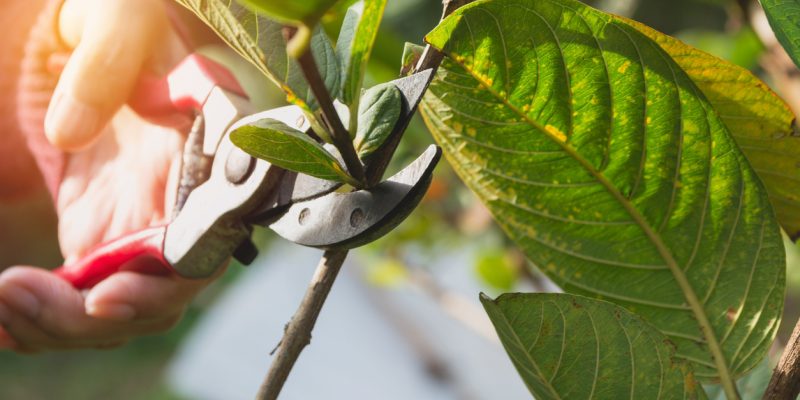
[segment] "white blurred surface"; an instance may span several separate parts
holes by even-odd
[[[311,343],[301,355],[284,388],[281,399],[422,399],[531,399],[530,395],[498,342],[483,337],[447,316],[431,297],[407,285],[394,289],[382,289],[368,286],[359,279],[358,254],[351,254],[341,273],[319,318]],[[204,316],[176,356],[169,374],[170,383],[177,393],[190,399],[205,400],[253,399],[271,360],[269,353],[279,341],[284,327],[296,309],[321,255],[321,251],[280,243],[264,253]],[[483,315],[478,299],[479,287],[470,269],[472,252],[462,250],[456,253],[441,255],[442,264],[430,267],[439,282],[447,282],[448,289],[461,294]],[[438,375],[430,373],[431,365],[437,366]]]

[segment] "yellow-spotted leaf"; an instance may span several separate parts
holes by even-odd
[[[748,70],[692,47],[672,37],[662,34],[647,26],[632,20],[619,18],[655,41],[670,55],[695,83],[707,98],[726,125],[741,149],[766,187],[780,224],[794,240],[800,235],[800,135],[796,133],[795,117],[788,105],[765,84]]]
[[[457,10],[426,37],[429,42],[448,56],[425,98],[422,111],[430,130],[461,178],[484,201],[506,233],[523,249],[531,261],[568,292],[610,300],[644,317],[677,345],[677,357],[691,362],[698,379],[722,382],[728,394],[735,395],[734,380],[758,364],[768,349],[780,322],[785,282],[785,260],[780,231],[765,188],[734,141],[720,116],[690,77],[658,44],[628,23],[573,0],[481,0]]]
[[[261,72],[286,92],[289,101],[309,111],[315,111],[318,107],[317,102],[296,61],[291,59],[287,54],[286,44],[281,23],[263,17],[231,0],[175,0],[195,14],[220,36],[230,47],[255,66]],[[322,30],[317,28],[311,37],[310,48],[327,87],[334,97],[338,97],[341,91],[341,84],[339,64],[331,42]]]
[[[507,352],[530,391],[538,400],[583,399],[599,400],[640,399],[690,399],[705,398],[703,390],[686,363],[676,359],[674,347],[663,334],[637,316],[618,306],[607,302],[569,294],[505,294],[494,300],[482,294],[481,300]]]

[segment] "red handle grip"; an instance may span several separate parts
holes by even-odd
[[[170,126],[185,126],[186,122],[191,123],[195,113],[199,111],[214,88],[219,87],[246,98],[246,94],[234,76],[227,68],[204,56],[194,53],[188,56],[180,63],[165,77],[141,76],[137,85],[128,103],[140,116],[157,123]]]
[[[152,275],[168,275],[174,273],[172,268],[163,255],[166,227],[157,227],[143,230],[130,234],[100,245],[75,263],[63,266],[54,271],[59,276],[68,281],[75,287],[79,289],[85,289],[90,288],[115,273],[122,270],[129,270]]]

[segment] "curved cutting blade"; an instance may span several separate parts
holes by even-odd
[[[306,246],[324,249],[351,249],[371,242],[381,237],[399,225],[417,206],[429,187],[434,169],[441,157],[441,149],[432,144],[418,159],[389,179],[368,190],[360,190],[347,193],[334,192],[321,197],[293,204],[285,214],[269,227],[277,234],[293,242]]]

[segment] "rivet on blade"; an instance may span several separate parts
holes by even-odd
[[[359,226],[363,223],[365,219],[365,215],[364,211],[360,208],[356,208],[351,214],[350,219],[350,225],[355,228]]]
[[[311,213],[309,208],[305,208],[300,211],[298,218],[298,222],[300,225],[304,225],[308,218],[309,218]]]
[[[240,184],[247,180],[254,169],[257,161],[251,156],[240,149],[234,147],[229,154],[226,161],[225,170],[226,179],[233,184]]]

